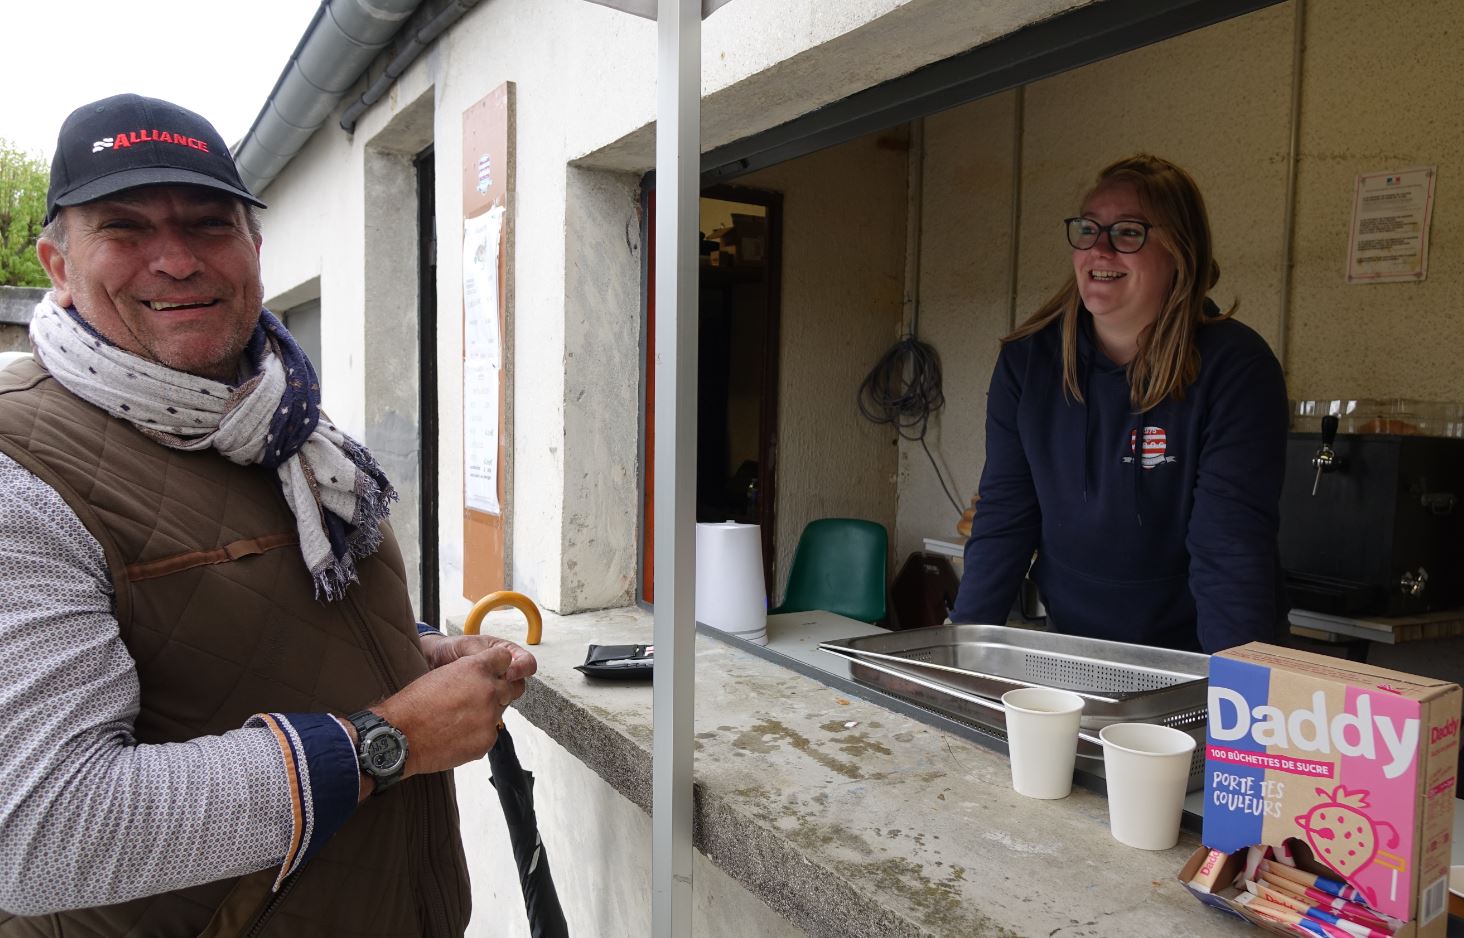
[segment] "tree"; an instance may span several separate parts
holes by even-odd
[[[21,286],[49,286],[49,281],[35,253],[35,245],[43,224],[50,169],[40,157],[24,151],[0,137],[0,285]]]

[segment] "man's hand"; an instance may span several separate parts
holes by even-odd
[[[493,649],[504,649],[510,654],[511,662],[505,676],[511,682],[516,684],[515,700],[524,693],[524,680],[536,672],[538,663],[531,653],[515,643],[489,635],[464,635],[450,636],[429,633],[421,636],[421,648],[430,668],[435,670],[462,658]]]
[[[409,751],[403,777],[447,770],[483,757],[496,740],[499,724],[507,707],[524,693],[524,680],[538,667],[532,655],[515,644],[486,636],[463,636],[448,638],[426,637],[432,640],[432,670],[371,709],[400,729],[407,738]]]
[[[462,657],[493,648],[503,648],[509,651],[514,662],[509,675],[510,679],[522,680],[536,672],[537,664],[531,653],[511,641],[484,634],[451,636],[428,632],[420,637],[422,650],[430,668],[440,667]]]

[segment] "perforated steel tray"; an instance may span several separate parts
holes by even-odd
[[[1009,690],[1034,685],[1070,690],[1084,698],[1083,727],[1095,730],[1112,722],[1137,721],[1177,724],[1204,718],[1209,655],[994,625],[947,625],[823,642],[819,648],[881,672],[904,673],[993,701]]]
[[[1102,752],[1093,734],[1109,723],[1130,721],[1160,723],[1184,730],[1204,742],[1209,655],[994,625],[948,625],[823,642],[820,649],[849,659],[852,679],[973,725],[1005,742],[1005,715],[998,698],[1008,690],[1031,686],[1055,687],[1077,693],[1084,701],[1078,756],[1101,764]],[[1198,787],[1203,767],[1203,745],[1197,747],[1190,788]]]

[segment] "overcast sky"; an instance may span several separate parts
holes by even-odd
[[[76,107],[117,93],[132,92],[170,100],[206,116],[232,147],[249,129],[318,6],[318,0],[40,0],[5,3],[5,90],[0,96],[0,136],[50,161],[61,122]]]

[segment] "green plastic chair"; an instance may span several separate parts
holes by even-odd
[[[801,534],[794,556],[783,603],[771,610],[772,614],[824,610],[868,623],[882,622],[886,615],[886,562],[888,546],[887,532],[882,525],[868,520],[841,518],[826,518],[810,522]]]

